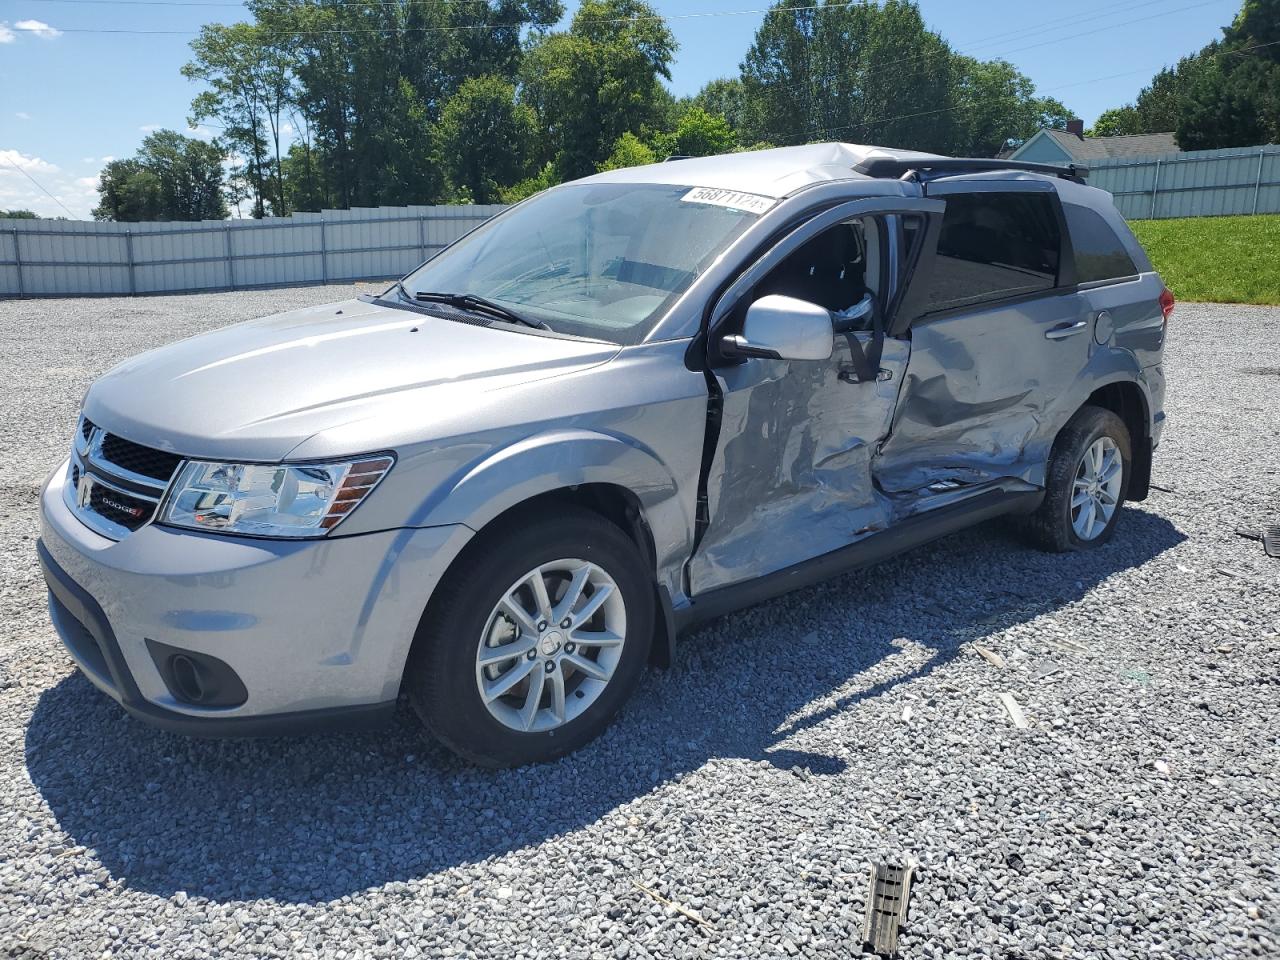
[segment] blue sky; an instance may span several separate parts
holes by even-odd
[[[198,89],[178,73],[188,54],[187,42],[203,23],[242,20],[246,9],[232,0],[167,0],[165,5],[114,0],[0,0],[0,207],[26,207],[47,215],[66,215],[65,209],[38,189],[24,173],[48,188],[74,216],[87,218],[96,200],[96,177],[106,158],[131,156],[147,130],[163,127],[185,129],[190,102]],[[1058,5],[1009,0],[919,0],[926,21],[958,50],[983,58],[1004,57],[1030,76],[1041,93],[1056,96],[1089,123],[1104,109],[1131,100],[1157,70],[1215,38],[1239,9],[1239,0],[1142,0],[1120,3],[1085,0]],[[735,73],[768,5],[767,0],[650,0],[669,20],[680,44],[671,85],[677,94],[695,93],[707,80]],[[136,35],[93,30],[164,30],[175,34]]]

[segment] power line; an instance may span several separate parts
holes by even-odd
[[[7,157],[5,159],[8,164],[28,179],[67,213],[70,218],[75,219],[75,215],[54,195],[25,170]]]

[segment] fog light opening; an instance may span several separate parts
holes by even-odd
[[[196,663],[188,656],[180,654],[172,657],[170,663],[171,672],[175,683],[182,698],[194,703],[201,703],[205,698],[206,693]]]

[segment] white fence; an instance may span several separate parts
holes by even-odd
[[[504,208],[498,205],[377,208],[297,214],[283,218],[172,223],[115,223],[0,219],[0,297],[112,295],[205,291],[388,278],[403,275],[434,253]]]
[[[1280,213],[1280,145],[1200,151],[1140,158],[1087,162],[1090,169],[1089,184],[1112,192],[1119,211],[1128,219],[1138,219]]]
[[[433,253],[505,208],[494,205],[390,207],[304,213],[276,219],[131,224],[0,219],[0,297],[115,295],[205,291],[388,278],[404,275]],[[1092,163],[1089,183],[1112,192],[1121,213],[1129,219],[1280,213],[1280,146],[1271,145]]]

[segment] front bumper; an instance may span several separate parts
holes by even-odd
[[[140,719],[179,732],[203,735],[265,735],[364,723],[381,719],[393,711],[412,638],[435,585],[472,534],[463,526],[431,527],[302,541],[260,540],[210,535],[148,525],[119,541],[104,538],[80,523],[62,498],[66,464],[54,472],[42,492],[40,558],[49,588],[51,618],[66,647],[89,680]],[[220,659],[239,675],[248,695],[235,707],[203,707],[180,700],[170,691],[150,648],[158,644]]]

